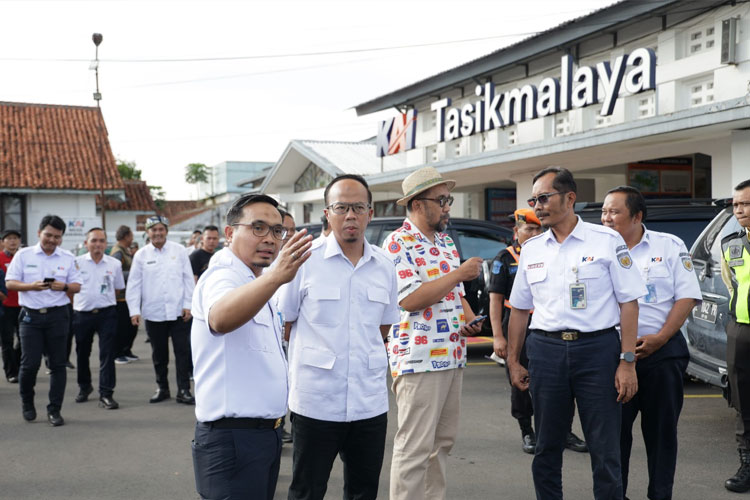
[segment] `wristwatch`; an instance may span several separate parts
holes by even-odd
[[[621,360],[623,360],[629,363],[633,363],[636,359],[636,357],[634,353],[629,351],[627,352],[621,352],[619,358]]]
[[[67,282],[64,286],[63,291],[66,292],[67,292],[69,288]]]

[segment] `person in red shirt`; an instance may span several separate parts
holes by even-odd
[[[19,329],[18,320],[20,309],[18,301],[18,292],[9,290],[6,299],[1,303],[5,313],[0,318],[0,348],[2,352],[3,367],[6,378],[10,383],[18,383],[18,374],[20,363],[21,353],[20,340],[18,334]],[[21,241],[21,233],[14,229],[7,229],[1,235],[4,250],[0,252],[0,268],[5,273],[14,255],[20,247]]]

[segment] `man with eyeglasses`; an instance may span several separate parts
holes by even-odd
[[[188,405],[194,404],[195,400],[190,391],[190,373],[191,369],[190,352],[191,303],[195,282],[187,251],[183,246],[167,240],[169,220],[162,216],[154,216],[147,219],[145,226],[150,242],[136,253],[133,259],[126,290],[126,300],[133,325],[140,325],[143,318],[152,349],[152,358],[156,376],[157,390],[148,402],[158,403],[171,397],[168,379],[169,349],[169,339],[171,338],[175,356],[176,376],[178,391],[175,401]]]
[[[734,189],[732,207],[734,216],[741,227],[740,231],[724,237],[721,242],[722,253],[721,270],[722,279],[731,295],[729,306],[730,318],[726,326],[727,342],[727,370],[730,392],[730,404],[737,410],[736,423],[736,438],[740,460],[740,467],[735,475],[725,481],[726,489],[737,492],[745,492],[750,490],[750,178],[738,184]]]
[[[195,366],[196,416],[195,438],[192,444],[196,488],[201,498],[237,500],[252,499],[273,499],[279,474],[281,451],[281,420],[287,409],[287,364],[282,348],[282,323],[273,299],[280,286],[292,279],[309,256],[312,238],[302,231],[286,240],[287,228],[282,225],[282,218],[276,201],[266,195],[250,194],[237,198],[227,213],[227,225],[224,230],[229,245],[214,256],[208,269],[198,281],[193,298],[194,321],[191,333]]]
[[[483,322],[471,323],[475,316],[464,296],[463,282],[476,278],[481,271],[482,259],[474,256],[462,264],[454,243],[445,232],[453,199],[450,193],[456,181],[445,179],[433,167],[425,167],[409,175],[402,183],[403,197],[396,204],[406,206],[408,216],[401,227],[386,238],[383,247],[393,261],[398,282],[398,300],[401,307],[400,321],[391,328],[388,345],[393,383],[392,388],[398,409],[398,429],[395,435],[390,477],[390,499],[406,500],[428,498],[445,498],[446,489],[447,457],[457,437],[463,372],[466,362],[466,343],[463,336],[479,334]]]
[[[520,390],[531,389],[537,439],[532,474],[538,499],[562,499],[562,458],[574,403],[578,408],[584,435],[590,451],[594,498],[598,500],[623,499],[620,453],[621,406],[635,395],[638,387],[635,366],[635,349],[638,320],[638,298],[648,293],[621,235],[613,229],[584,222],[575,214],[576,184],[571,173],[561,167],[549,167],[535,174],[532,195],[528,201],[542,225],[548,227],[548,231],[526,241],[510,297],[509,346],[508,364],[512,383]],[[520,353],[525,341],[529,363],[528,370],[520,364]],[[620,324],[621,337],[615,327]],[[529,312],[534,311],[529,325]]]
[[[334,459],[339,455],[344,463],[344,499],[376,500],[384,453],[387,424],[388,398],[386,381],[388,361],[383,341],[392,324],[398,320],[397,287],[392,262],[377,248],[366,241],[365,230],[372,217],[372,195],[366,182],[361,176],[348,174],[333,179],[325,189],[326,215],[333,233],[327,237],[314,240],[309,261],[302,266],[294,279],[281,290],[280,305],[285,321],[292,323],[289,349],[290,369],[290,404],[294,450],[289,499],[323,500]]]

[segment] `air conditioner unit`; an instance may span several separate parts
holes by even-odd
[[[722,21],[721,42],[721,64],[737,64],[736,53],[736,46],[737,24],[738,18],[730,18]]]

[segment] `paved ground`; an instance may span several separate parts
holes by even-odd
[[[33,424],[22,421],[17,386],[0,382],[0,499],[182,499],[197,498],[194,487],[190,445],[194,422],[193,408],[177,404],[172,400],[153,405],[147,402],[154,388],[149,346],[141,333],[136,340],[135,352],[144,359],[138,362],[117,367],[118,385],[115,397],[121,404],[121,410],[106,411],[97,407],[96,400],[81,404],[73,402],[77,391],[74,371],[68,371],[68,383],[63,411],[67,424],[59,428],[50,428],[43,416],[49,377],[40,371],[36,402],[41,417]],[[509,391],[503,370],[482,357],[489,351],[472,346],[470,367],[465,372],[462,419],[459,439],[450,458],[448,499],[534,499],[530,470],[531,457],[521,452],[518,427],[510,415]],[[723,489],[722,481],[736,470],[738,463],[733,438],[733,415],[716,389],[700,384],[689,384],[680,426],[680,449],[674,499],[694,500],[742,498]],[[565,451],[564,486],[566,498],[578,499],[592,498],[589,455]],[[638,429],[631,472],[631,488],[627,495],[633,500],[645,498],[646,480],[645,452]],[[392,404],[385,462],[381,479],[381,498],[387,498],[391,447],[395,421],[395,409]],[[291,472],[291,446],[285,445],[276,498],[285,498]],[[327,498],[341,498],[342,484],[341,465],[337,462],[332,473]]]

